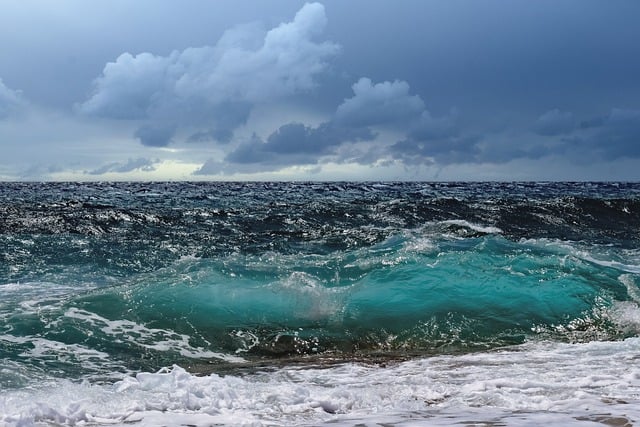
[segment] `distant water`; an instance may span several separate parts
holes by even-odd
[[[93,425],[394,425],[631,425],[640,421],[640,183],[0,183],[0,426]]]

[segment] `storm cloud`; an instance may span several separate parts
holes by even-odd
[[[282,126],[274,132],[264,141],[255,136],[247,142],[242,144],[235,150],[228,154],[225,160],[232,163],[260,163],[274,165],[307,164],[316,164],[322,155],[332,154],[337,147],[347,142],[367,141],[375,138],[375,134],[369,128],[354,128],[340,127],[328,121],[316,127],[310,127],[300,123],[290,123]]]
[[[395,159],[401,160],[405,164],[409,165],[416,164],[430,164],[473,163],[479,161],[481,151],[478,145],[480,138],[476,136],[469,136],[465,137],[456,137],[429,139],[417,139],[409,138],[399,141],[388,148],[390,153]]]
[[[562,139],[565,151],[577,159],[588,160],[615,160],[623,157],[632,158],[640,158],[640,110],[618,109],[612,109],[608,115],[584,121],[581,127],[568,136]]]
[[[314,41],[323,31],[327,21],[324,8],[320,3],[305,4],[290,22],[283,23],[265,33],[255,25],[239,26],[225,32],[216,45],[174,51],[166,57],[143,52],[137,55],[125,53],[106,65],[101,76],[96,79],[92,96],[76,108],[85,115],[117,119],[140,120],[143,124],[136,134],[143,144],[158,146],[169,144],[175,130],[181,127],[197,128],[196,135],[209,135],[226,141],[233,130],[246,121],[252,106],[263,103],[271,103],[285,97],[311,90],[316,86],[315,77],[327,68],[329,60],[339,52],[339,46],[331,41]]]
[[[264,140],[254,135],[251,139],[241,144],[228,154],[224,160],[232,164],[253,164],[270,165],[274,168],[285,165],[304,164],[316,164],[328,155],[332,161],[342,162],[345,160],[339,148],[344,145],[358,142],[375,140],[378,135],[375,129],[390,128],[405,128],[411,124],[418,126],[423,117],[430,117],[421,98],[411,94],[409,83],[402,81],[385,81],[374,84],[369,78],[361,78],[352,86],[353,96],[345,99],[337,108],[330,121],[324,122],[314,127],[298,123],[289,123],[281,126]],[[372,148],[367,150],[370,154],[358,152],[356,159],[371,158],[371,153],[380,151]],[[350,158],[354,158],[354,150],[344,150]],[[200,175],[204,170],[199,170]]]
[[[538,118],[533,127],[534,131],[540,135],[549,136],[553,136],[570,133],[575,127],[575,120],[573,114],[569,112],[562,112],[558,109],[554,109],[545,113]]]
[[[89,6],[78,0],[62,0],[35,8],[28,2],[9,2],[0,15],[0,140],[2,147],[1,179],[192,179],[241,179],[615,179],[638,179],[637,161],[640,157],[640,53],[639,3],[630,1],[615,5],[577,0],[467,3],[411,0],[395,3],[386,2],[323,0],[324,5],[295,0],[276,3],[246,0],[225,4],[187,0],[179,4],[142,0],[133,3],[96,0]]]
[[[574,114],[554,109],[540,116],[535,123],[533,130],[538,137],[530,138],[523,132],[514,136],[507,136],[499,134],[461,135],[452,127],[442,125],[443,133],[425,132],[420,127],[412,129],[404,139],[390,146],[389,153],[395,158],[407,164],[445,164],[472,163],[499,164],[521,159],[537,160],[547,157],[565,157],[569,163],[584,164],[628,158],[640,158],[640,110],[613,109],[606,115],[583,120],[578,127]],[[448,123],[449,119],[440,119],[443,123]]]

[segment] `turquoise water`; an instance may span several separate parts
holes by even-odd
[[[477,238],[432,240],[417,233],[407,236],[396,236],[368,249],[295,259],[291,255],[231,256],[221,259],[184,258],[157,272],[138,274],[112,285],[61,288],[61,283],[26,283],[24,293],[16,283],[3,303],[3,356],[26,364],[57,369],[65,375],[76,375],[84,369],[75,358],[59,359],[54,348],[25,357],[38,339],[66,345],[79,345],[105,353],[128,369],[155,369],[173,363],[191,363],[194,358],[228,363],[227,355],[251,358],[315,354],[348,355],[386,352],[390,355],[470,351],[520,343],[542,334],[561,340],[618,339],[634,335],[638,331],[626,331],[607,316],[607,308],[617,301],[633,300],[620,276],[636,279],[637,275],[581,258],[577,248],[554,242],[510,241],[497,234]],[[6,337],[24,337],[24,342],[14,342]]]

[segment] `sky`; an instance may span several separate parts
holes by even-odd
[[[211,180],[509,180],[640,180],[640,2],[633,0],[475,0],[326,0],[322,2],[242,0],[93,0],[59,0],[55,2],[26,0],[3,3],[0,23],[0,181]]]

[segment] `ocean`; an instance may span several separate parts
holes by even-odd
[[[421,183],[417,182],[315,183],[181,183],[0,183],[0,425],[7,426],[513,426],[631,426],[640,423],[640,183]]]

